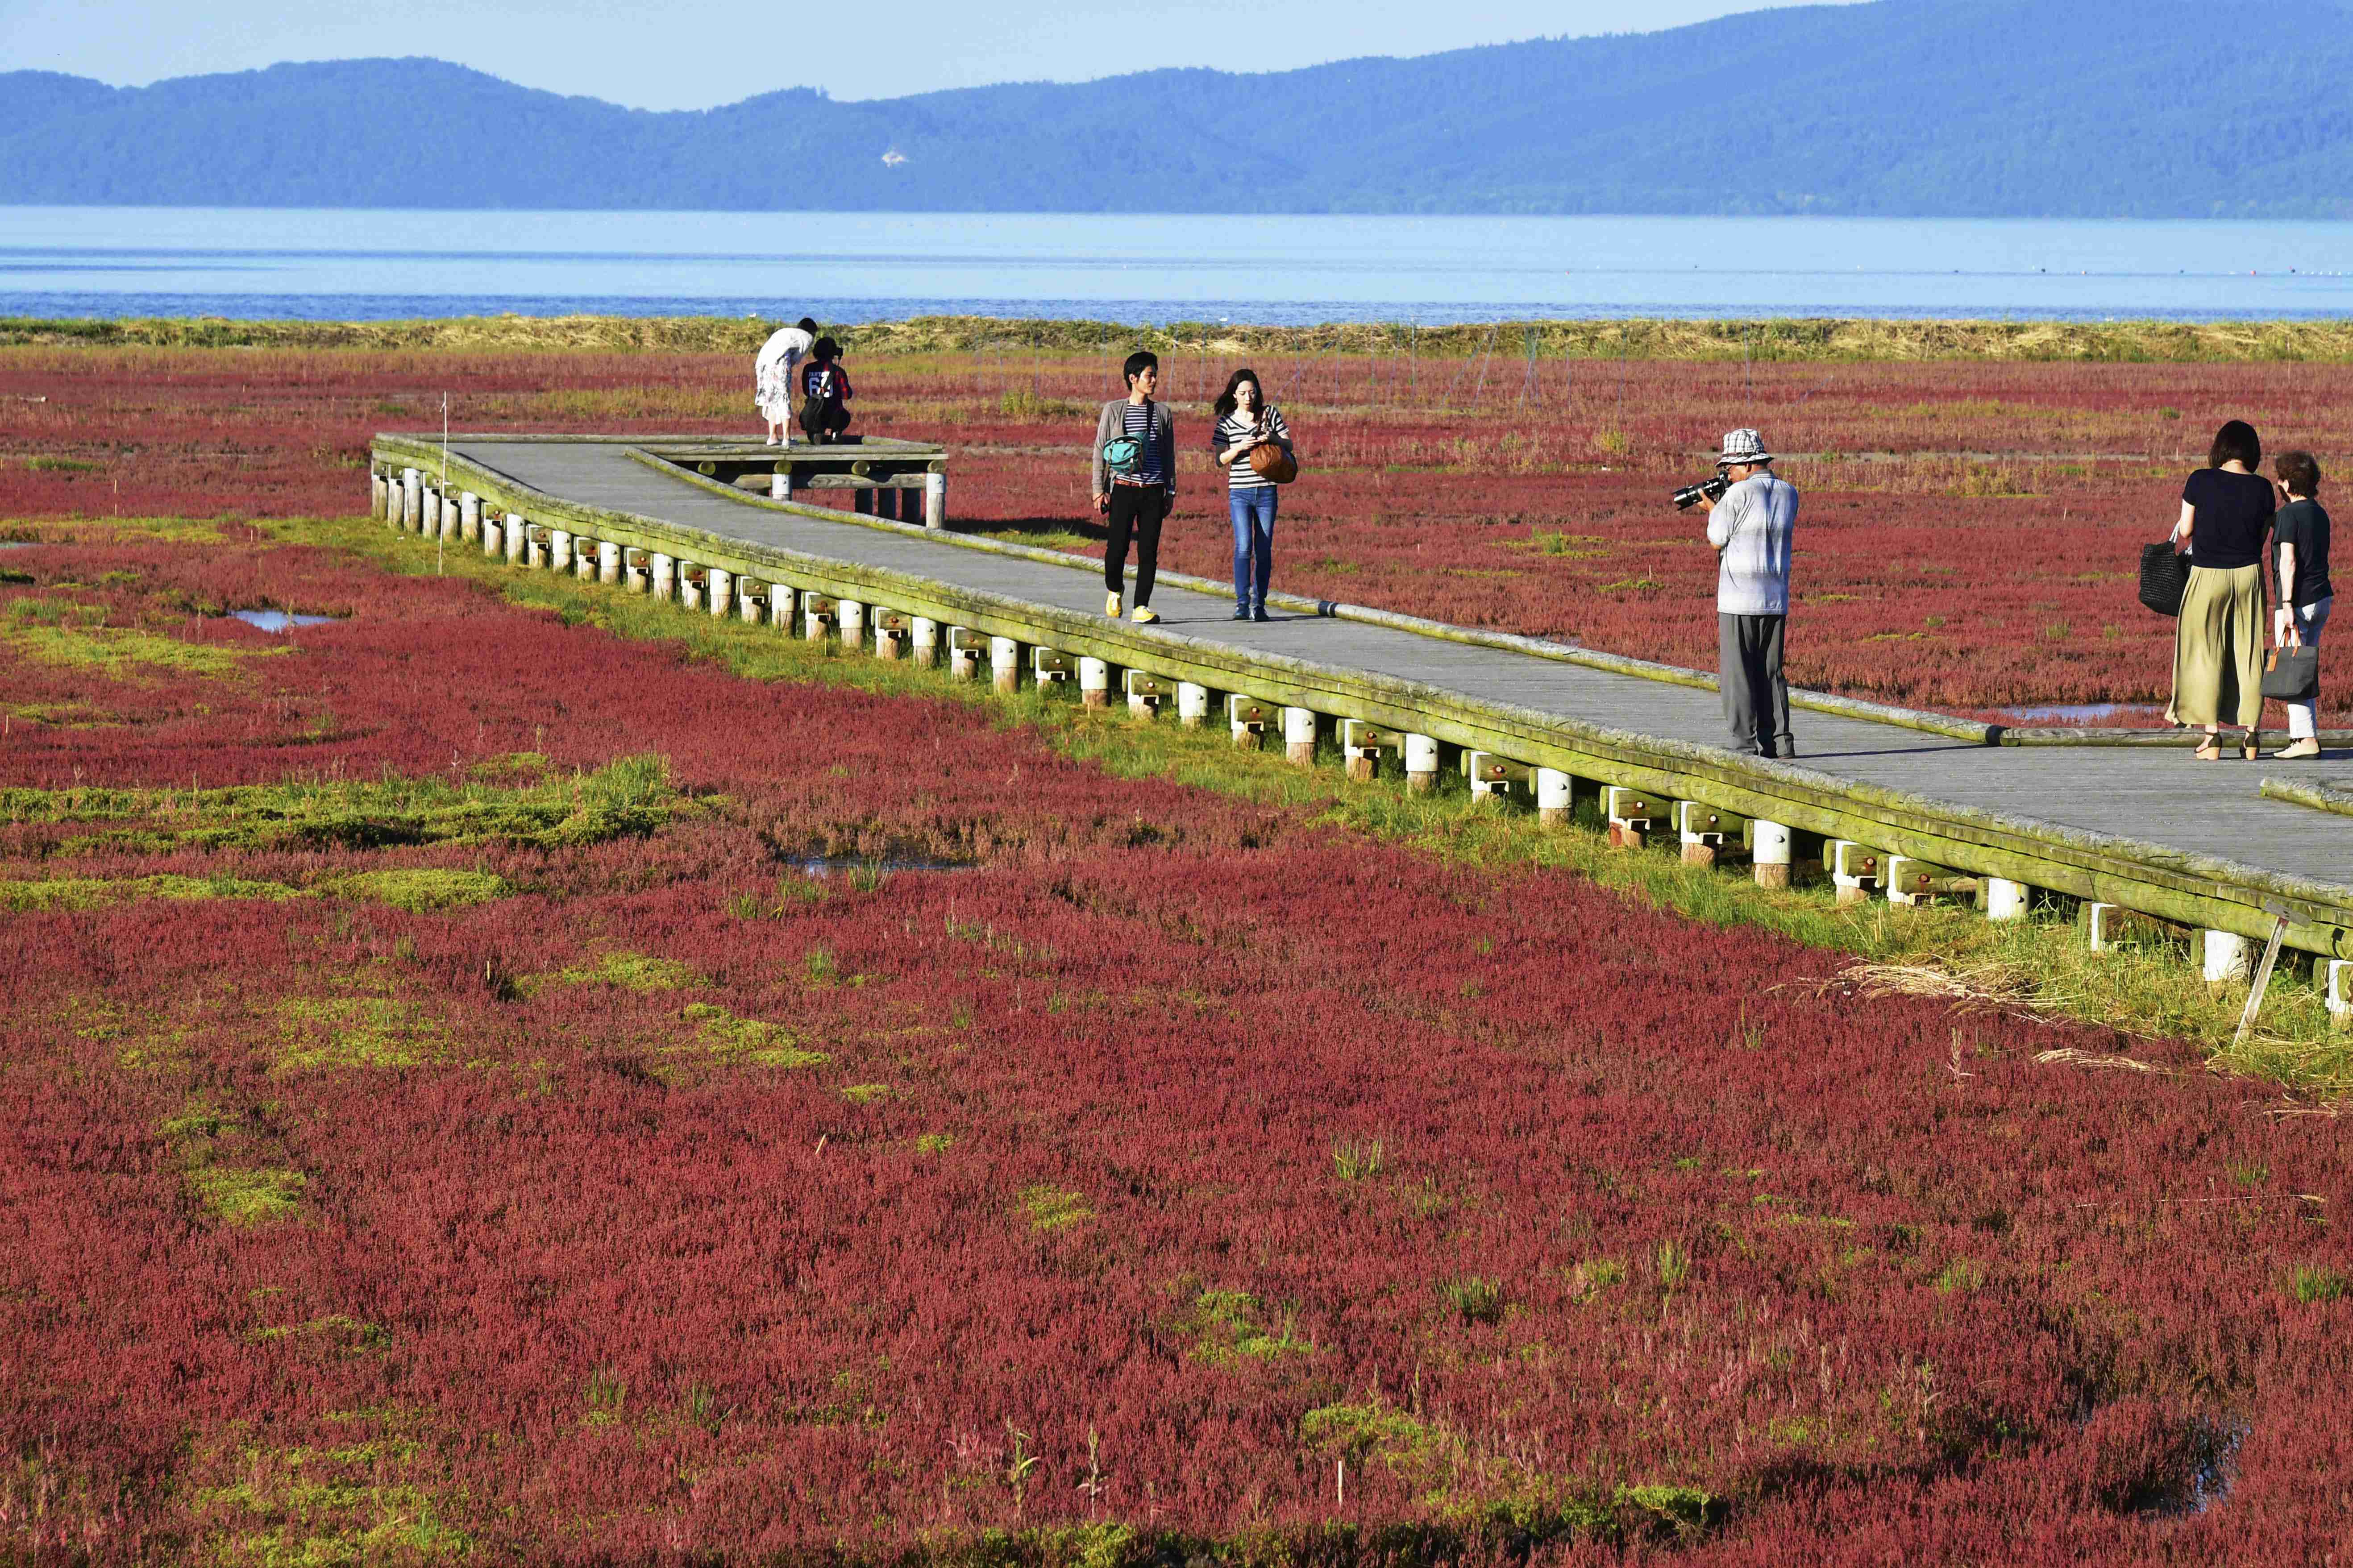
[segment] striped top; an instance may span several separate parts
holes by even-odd
[[[1257,420],[1241,417],[1239,412],[1219,420],[1213,437],[1212,451],[1222,452],[1255,432],[1283,441],[1290,440],[1290,431],[1279,407],[1270,407],[1265,412],[1263,428]],[[1253,470],[1247,451],[1230,464],[1229,473],[1229,489],[1265,487],[1272,483]]]
[[[1169,483],[1169,476],[1163,471],[1157,447],[1150,438],[1152,427],[1152,403],[1147,400],[1142,403],[1130,402],[1124,407],[1122,415],[1124,434],[1140,443],[1143,449],[1140,466],[1135,473],[1127,482],[1150,485],[1164,485]]]

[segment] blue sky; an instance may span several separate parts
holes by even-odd
[[[1212,65],[1233,69],[1279,69],[1361,55],[1411,54],[1545,36],[1650,31],[1760,6],[1759,0],[1472,0],[1435,5],[1422,0],[1123,0],[1112,5],[1068,0],[918,0],[791,5],[722,0],[412,0],[386,7],[274,0],[0,0],[0,68],[50,68],[121,84],[299,60],[413,54],[438,56],[525,84],[652,109],[706,108],[785,87],[821,86],[839,98],[874,98],[1015,79],[1083,79],[1160,66]]]

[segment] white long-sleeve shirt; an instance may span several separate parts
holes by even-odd
[[[1799,493],[1767,469],[1733,485],[1709,514],[1707,534],[1710,543],[1719,551],[1718,613],[1741,615],[1787,615],[1792,540]]]

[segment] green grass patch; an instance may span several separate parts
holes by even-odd
[[[729,1064],[782,1069],[796,1069],[823,1065],[830,1059],[826,1054],[802,1048],[796,1035],[783,1025],[741,1017],[719,1006],[695,1003],[683,1009],[683,1016],[696,1023],[698,1040],[702,1048]]]
[[[551,973],[524,977],[516,983],[526,996],[547,985],[604,984],[640,993],[697,988],[708,984],[702,975],[680,962],[629,952],[609,952],[588,963]]]
[[[191,1192],[210,1215],[235,1226],[259,1226],[290,1220],[300,1214],[301,1197],[308,1178],[299,1171],[274,1169],[249,1170],[207,1164],[190,1171],[185,1178]]]
[[[0,908],[14,911],[91,910],[145,900],[257,900],[277,901],[303,897],[335,897],[421,911],[464,907],[504,897],[512,890],[502,879],[488,873],[418,868],[349,874],[329,878],[303,889],[275,881],[245,879],[224,875],[205,878],[168,875],[122,879],[58,878],[22,881],[0,881]]]
[[[261,850],[503,842],[554,849],[657,831],[688,803],[669,783],[666,760],[649,754],[620,758],[597,770],[514,784],[391,776],[378,781],[312,781],[205,790],[0,789],[0,821],[121,825],[67,838],[58,853],[113,851],[159,853],[185,848]],[[538,771],[499,759],[516,776]]]
[[[278,1039],[271,1069],[273,1076],[361,1068],[393,1070],[416,1067],[438,1057],[447,1042],[446,1031],[417,1005],[385,994],[319,997],[285,997],[274,1008]]]
[[[1052,1233],[1069,1228],[1093,1217],[1095,1213],[1082,1194],[1044,1183],[1025,1187],[1020,1194],[1020,1205],[1033,1230],[1041,1233]]]
[[[1315,1347],[1296,1336],[1295,1311],[1284,1310],[1280,1322],[1271,1330],[1257,1297],[1244,1291],[1206,1289],[1198,1293],[1185,1312],[1170,1326],[1176,1336],[1191,1341],[1188,1356],[1214,1366],[1234,1366],[1245,1360],[1273,1362],[1292,1355],[1312,1356]]]

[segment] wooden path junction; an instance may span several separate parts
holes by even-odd
[[[1992,919],[2021,918],[2038,906],[2073,909],[2095,944],[2143,929],[2188,931],[2211,979],[2247,973],[2253,950],[2274,937],[2320,960],[2332,1009],[2353,1007],[2353,826],[2327,764],[2197,763],[2186,738],[2160,745],[2095,743],[2113,734],[2016,730],[1820,694],[1795,692],[1797,759],[1769,762],[1727,750],[1712,675],[1334,602],[1271,595],[1270,623],[1235,622],[1228,584],[1164,574],[1155,598],[1159,625],[1107,619],[1099,563],[881,516],[754,494],[776,450],[694,438],[381,435],[372,446],[374,506],[388,525],[478,547],[522,568],[557,571],[800,636],[819,636],[977,679],[985,662],[998,687],[1070,680],[1087,702],[1227,725],[1244,744],[1281,736],[1294,762],[1342,754],[1356,775],[1401,769],[1410,788],[1434,787],[1441,768],[1468,775],[1472,793],[1562,822],[1582,813],[1628,845],[1667,835],[1694,860],[1746,861],[1767,886],[1819,867],[1849,900],[1973,899]],[[881,477],[944,492],[944,455],[911,446]]]

